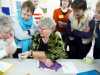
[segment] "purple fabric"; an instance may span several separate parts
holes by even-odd
[[[44,63],[39,61],[39,68],[45,68],[57,71],[59,69],[63,66],[62,65],[55,61],[54,60],[54,64],[50,67],[47,67]]]

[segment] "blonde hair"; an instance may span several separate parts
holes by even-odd
[[[12,30],[12,22],[13,22],[11,18],[11,17],[4,16],[0,16],[0,33],[5,34],[6,33],[10,33]]]

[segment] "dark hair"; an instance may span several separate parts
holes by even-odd
[[[73,2],[71,1],[73,0],[68,0],[69,2],[68,8],[71,4]],[[62,0],[60,0],[60,6],[62,6]]]
[[[75,9],[81,9],[85,11],[87,8],[87,4],[86,0],[74,0],[71,5],[72,8]]]
[[[30,9],[28,11],[30,10],[32,13],[34,12],[35,8],[32,2],[30,1],[25,1],[22,5],[21,9],[26,8]]]

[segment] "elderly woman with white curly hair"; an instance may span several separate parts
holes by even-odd
[[[43,17],[40,21],[39,28],[39,32],[35,35],[37,36],[33,36],[33,43],[31,48],[32,52],[31,50],[31,55],[34,57],[32,58],[39,59],[39,61],[45,64],[47,68],[49,68],[54,64],[53,60],[54,61],[58,59],[67,58],[67,56],[64,49],[64,45],[63,41],[59,32],[54,32],[55,28],[55,24],[52,19],[51,19],[48,17]],[[24,55],[23,53],[22,55]]]
[[[6,57],[7,56],[11,56],[15,53],[16,49],[17,48],[14,40],[14,36],[12,32],[13,32],[12,25],[13,22],[10,17],[2,16],[0,16],[0,59]]]

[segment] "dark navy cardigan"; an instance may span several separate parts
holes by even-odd
[[[99,30],[100,21],[99,21],[97,22],[96,23],[96,31],[97,37],[95,41],[95,48],[99,48],[100,50],[100,28]]]
[[[71,22],[70,19],[67,23],[66,28],[66,34],[73,37],[77,37],[87,39],[92,37],[95,26],[95,20],[93,19],[89,22],[90,32],[86,32],[75,30],[71,31]]]

